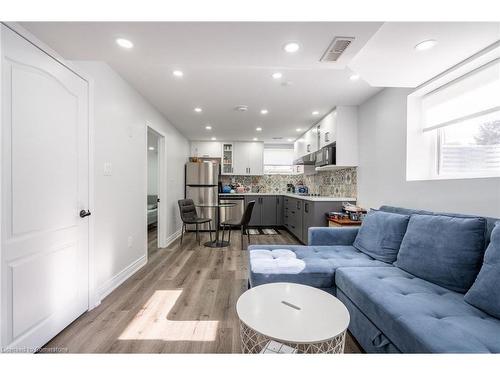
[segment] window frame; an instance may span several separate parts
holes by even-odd
[[[407,96],[407,112],[406,181],[439,180],[485,178],[500,178],[500,171],[457,173],[441,173],[442,161],[442,133],[444,128],[453,124],[423,131],[423,115],[422,99],[428,94],[476,71],[500,58],[500,42],[499,40],[481,51],[418,87]]]

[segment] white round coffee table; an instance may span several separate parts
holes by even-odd
[[[319,289],[299,284],[289,283],[270,283],[250,289],[241,295],[237,302],[236,308],[240,321],[240,331],[243,353],[260,353],[272,339],[293,348],[299,353],[344,353],[345,335],[350,319],[349,312],[342,302],[333,296]]]

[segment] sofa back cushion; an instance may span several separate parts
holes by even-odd
[[[402,242],[395,265],[400,268],[416,276],[444,287],[464,294],[473,283],[481,267],[484,250],[486,219],[478,217],[461,217],[441,215],[415,214],[410,217],[407,230]]]
[[[385,262],[391,263],[395,261],[403,238],[407,227],[410,216],[399,214],[372,210],[366,215],[355,239],[353,246],[359,250],[375,259]]]
[[[474,283],[465,296],[465,301],[472,305],[497,318],[500,319],[500,222],[498,222],[492,232],[491,239],[485,254],[483,264],[479,273]]]

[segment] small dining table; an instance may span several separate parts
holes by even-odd
[[[236,206],[236,203],[215,203],[211,204],[195,204],[196,207],[205,208],[217,208],[217,214],[215,240],[204,243],[204,246],[212,248],[220,248],[229,246],[229,241],[225,241],[219,240],[219,231],[220,233],[219,227],[220,209],[223,208],[232,207]]]

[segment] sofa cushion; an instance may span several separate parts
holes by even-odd
[[[396,267],[373,267],[357,268],[346,267],[336,270],[336,282],[338,290],[348,297],[385,336],[403,353],[470,353],[474,352],[493,353],[500,353],[500,321],[465,302],[462,294],[447,289],[414,276]]]
[[[477,217],[459,217],[440,215],[425,215],[415,214],[410,217],[406,233],[401,244],[395,265],[419,277],[454,291],[465,293],[473,283],[481,267],[484,251],[486,219]]]
[[[375,210],[371,210],[365,217],[353,244],[355,248],[375,259],[385,262],[391,263],[395,261],[409,220],[410,215],[406,215],[384,212]]]
[[[474,283],[465,296],[465,301],[477,307],[500,320],[500,223],[497,223],[491,234],[491,240],[486,251],[483,264],[479,273]]]
[[[250,283],[251,287],[272,282],[290,282],[302,284],[324,289],[334,288],[334,276],[336,268],[344,266],[355,266],[359,267],[370,266],[392,266],[385,263],[375,260],[351,246],[310,246],[288,245],[249,245],[248,254],[250,266]]]

